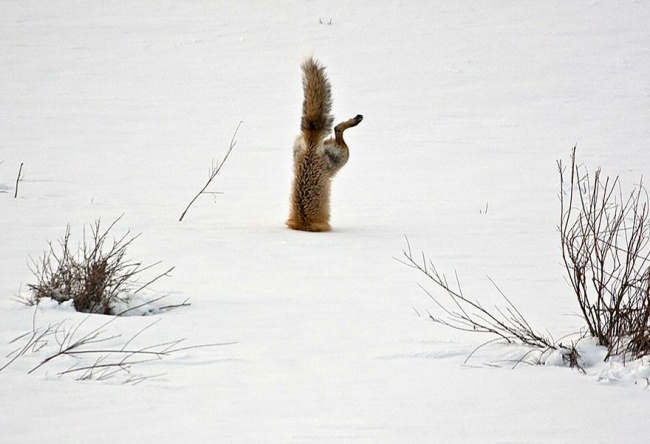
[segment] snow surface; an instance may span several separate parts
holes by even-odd
[[[398,262],[407,236],[415,251],[423,251],[448,275],[458,271],[465,292],[489,303],[499,299],[487,276],[493,279],[536,327],[560,337],[583,327],[560,264],[557,159],[567,160],[576,143],[579,161],[632,185],[650,169],[650,3],[644,1],[426,2],[325,1],[227,2],[4,0],[0,8],[0,367],[27,340],[18,336],[55,325],[81,336],[99,327],[108,340],[101,347],[146,347],[185,338],[184,346],[232,342],[236,344],[182,350],[158,361],[133,365],[130,375],[82,382],[65,370],[90,363],[91,358],[59,358],[27,374],[57,348],[55,336],[40,350],[23,354],[0,373],[0,443],[242,442],[287,443],[361,442],[376,443],[648,442],[649,362],[601,363],[602,352],[585,342],[586,374],[557,365],[510,367],[522,350],[516,347],[486,347],[465,366],[466,356],[488,338],[444,329],[417,315],[435,307],[417,284],[427,280]],[[176,267],[171,278],[155,282],[153,296],[168,294],[169,304],[189,299],[191,306],[143,317],[89,316],[47,303],[35,310],[14,301],[34,279],[27,264],[63,235],[67,223],[76,234],[96,220],[111,222],[124,214],[114,233],[143,233],[128,251],[135,260]],[[313,53],[329,68],[337,119],[364,114],[362,124],[346,133],[352,157],[333,183],[332,233],[316,234],[285,230],[291,174],[291,146],[299,126],[302,97],[299,63]],[[240,119],[236,148],[210,189],[224,194],[201,197],[179,224],[180,213],[205,181],[212,159],[221,159]],[[16,174],[22,162],[24,177],[14,200]]]

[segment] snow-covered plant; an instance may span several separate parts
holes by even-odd
[[[58,244],[49,243],[49,250],[45,252],[39,260],[33,262],[32,270],[37,282],[27,285],[31,293],[30,301],[36,303],[45,298],[50,298],[60,303],[72,300],[75,309],[81,312],[118,315],[122,314],[124,306],[141,291],[163,276],[168,276],[174,267],[143,283],[138,280],[142,272],[152,268],[155,264],[145,267],[139,262],[134,262],[126,258],[127,247],[140,235],[131,235],[129,230],[120,238],[109,238],[109,234],[120,217],[105,230],[101,228],[99,219],[90,228],[90,236],[84,227],[82,243],[75,252],[71,249],[70,226],[66,228],[65,234]]]
[[[571,367],[581,368],[579,353],[574,342],[565,344],[535,330],[512,302],[490,278],[490,280],[504,302],[503,306],[486,307],[478,300],[463,294],[457,273],[453,282],[448,281],[445,275],[439,272],[434,263],[422,253],[419,258],[414,256],[407,238],[407,247],[403,252],[403,258],[400,262],[422,273],[437,287],[443,290],[443,297],[439,297],[422,286],[422,288],[437,306],[437,314],[427,312],[429,319],[438,324],[461,331],[491,335],[492,339],[480,345],[467,358],[466,363],[477,350],[485,345],[496,342],[525,345],[527,349],[521,357],[515,361],[515,365],[524,362],[536,364],[543,362],[545,357],[551,353],[561,356],[565,364]]]
[[[561,184],[561,214],[559,227],[563,260],[571,286],[576,296],[590,335],[597,339],[599,344],[608,348],[608,355],[624,355],[633,359],[650,355],[650,212],[647,193],[640,182],[628,195],[621,190],[619,178],[602,178],[600,168],[591,177],[587,171],[576,164],[575,147],[572,153],[568,182],[562,162],[558,161]]]

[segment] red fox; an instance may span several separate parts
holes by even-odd
[[[363,119],[362,114],[334,126],[334,137],[326,138],[331,131],[333,120],[331,113],[332,100],[330,83],[325,73],[325,68],[311,57],[302,64],[304,97],[301,125],[301,133],[296,139],[293,150],[294,160],[294,178],[291,196],[290,216],[286,223],[290,229],[317,232],[331,230],[329,222],[330,214],[329,202],[331,178],[348,162],[349,150],[343,138],[343,132],[348,128],[358,125]]]

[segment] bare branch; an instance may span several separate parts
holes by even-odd
[[[217,175],[220,171],[233,149],[236,144],[236,140],[235,139],[238,131],[243,121],[240,121],[235,130],[228,149],[221,163],[217,162],[212,164],[209,172],[209,176],[207,181],[203,187],[194,197],[187,206],[179,218],[179,222],[182,221],[190,207],[198,198],[202,194],[206,194],[206,190],[213,180]]]
[[[185,339],[181,339],[140,347],[134,347],[133,342],[161,320],[156,320],[138,331],[121,345],[106,346],[107,343],[121,337],[119,334],[111,334],[107,327],[118,318],[113,318],[86,332],[82,332],[84,325],[90,316],[71,326],[64,325],[64,321],[44,327],[37,327],[35,321],[32,327],[32,331],[19,336],[12,343],[25,340],[24,345],[10,353],[11,360],[0,367],[1,372],[23,355],[39,351],[45,348],[53,350],[27,373],[33,373],[61,357],[73,357],[77,361],[67,369],[57,372],[59,376],[74,374],[81,380],[107,380],[121,373],[129,375],[124,383],[139,383],[154,376],[131,376],[133,366],[147,362],[158,361],[184,351],[232,345],[237,342],[227,342],[211,343],[181,346]]]
[[[17,198],[18,194],[19,183],[22,179],[22,173],[23,163],[21,163],[19,169],[18,176],[17,174],[15,189],[14,198]]]

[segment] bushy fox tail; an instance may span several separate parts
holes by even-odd
[[[331,114],[332,101],[330,84],[325,73],[325,68],[312,58],[309,58],[302,64],[304,97],[302,118],[301,123],[301,130],[304,137],[306,137],[310,145],[316,144],[326,137],[331,131],[333,123],[333,117]]]

